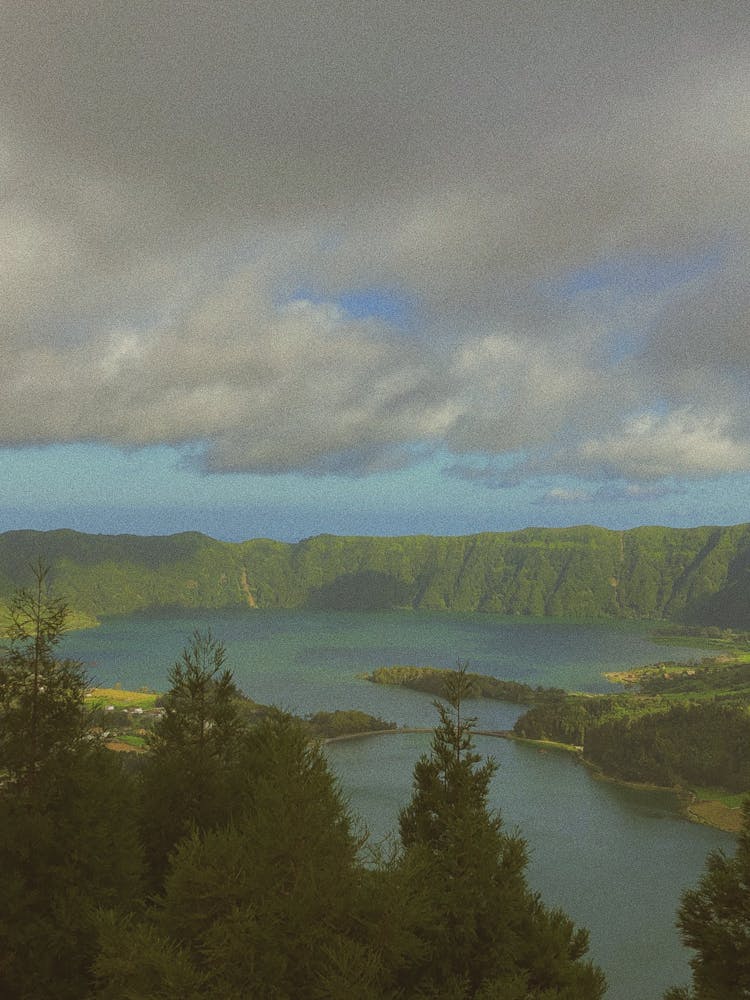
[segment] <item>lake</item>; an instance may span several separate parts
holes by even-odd
[[[303,715],[320,710],[358,708],[402,725],[433,726],[436,716],[429,695],[374,685],[359,676],[377,667],[401,664],[453,667],[457,658],[468,661],[472,671],[525,682],[598,692],[613,689],[601,673],[657,661],[699,659],[701,650],[652,643],[643,623],[583,623],[510,619],[489,615],[410,612],[348,613],[243,610],[109,619],[100,628],[68,634],[60,652],[82,659],[96,685],[166,689],[168,671],[195,628],[210,628],[225,645],[236,682],[250,697]],[[529,882],[549,904],[561,906],[591,933],[591,957],[603,967],[610,983],[609,1000],[657,1000],[666,987],[689,981],[688,952],[682,947],[673,923],[682,890],[696,883],[710,849],[734,850],[734,837],[683,820],[670,793],[638,791],[598,780],[568,755],[480,736],[477,750],[499,761],[490,799],[510,831],[519,828],[530,846]],[[360,738],[328,745],[327,753],[353,808],[377,840],[396,829],[398,810],[409,800],[413,762],[430,747],[427,733]],[[469,705],[481,729],[510,729],[520,708],[500,702],[476,701]]]

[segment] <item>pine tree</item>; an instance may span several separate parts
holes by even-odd
[[[64,631],[67,612],[64,603],[48,594],[48,572],[41,563],[34,567],[34,587],[17,592],[11,603],[10,648],[0,667],[0,766],[6,779],[0,784],[0,984],[2,997],[74,1000],[89,993],[91,961],[95,950],[95,913],[99,906],[125,903],[139,896],[141,864],[134,819],[134,788],[115,757],[104,749],[92,730],[84,699],[87,686],[81,663],[55,659],[54,650]]]
[[[76,749],[82,739],[88,735],[84,705],[87,683],[82,665],[76,661],[55,658],[55,648],[63,636],[69,611],[64,601],[51,595],[48,583],[49,569],[40,561],[32,568],[33,586],[18,590],[12,597],[6,634],[11,643],[0,663],[0,769],[9,781],[30,796],[35,793],[41,768],[55,767],[61,756]]]
[[[494,761],[488,759],[479,767],[482,757],[473,751],[473,730],[476,719],[462,716],[462,704],[470,693],[470,681],[466,665],[459,663],[458,669],[447,676],[444,685],[444,693],[448,706],[439,701],[434,702],[440,721],[434,732],[430,754],[422,756],[415,766],[413,798],[399,815],[399,827],[402,842],[406,848],[418,843],[436,850],[445,846],[456,821],[469,815],[486,817],[491,827],[500,830],[499,818],[486,816],[486,803],[490,782],[496,768]]]
[[[172,856],[162,895],[145,921],[108,919],[97,964],[100,997],[120,1000],[137,995],[176,997],[174,982],[180,982],[187,994],[220,999],[254,997],[284,1000],[340,996],[346,982],[352,986],[349,995],[385,999],[379,988],[380,957],[358,933],[359,870],[356,861],[358,846],[346,809],[321,752],[298,721],[275,710],[248,735],[241,763],[247,775],[243,810],[228,823],[181,838]],[[138,959],[144,946],[148,957],[144,965]]]
[[[678,923],[685,945],[697,952],[690,962],[693,972],[692,989],[673,989],[666,994],[666,1000],[747,1000],[750,996],[750,797],[743,802],[743,823],[735,855],[729,858],[723,851],[715,851],[708,856],[706,869],[697,887],[684,893],[678,913]]]
[[[435,702],[440,720],[433,737],[430,754],[422,757],[415,766],[413,799],[400,815],[400,832],[407,862],[426,888],[431,912],[421,931],[427,944],[421,965],[404,972],[404,983],[414,996],[454,998],[501,998],[508,1000],[547,996],[578,1000],[597,1000],[604,992],[603,974],[583,960],[588,937],[559,912],[547,910],[525,883],[526,845],[520,836],[505,834],[500,816],[488,809],[489,786],[497,766],[490,759],[483,763],[473,747],[474,718],[463,716],[463,703],[471,690],[467,664],[460,663],[444,689],[447,705]]]
[[[170,689],[164,698],[164,715],[156,725],[150,739],[149,754],[142,768],[143,808],[143,834],[150,866],[157,884],[165,870],[169,853],[180,839],[194,827],[203,831],[228,820],[232,806],[230,784],[244,727],[237,706],[240,697],[230,670],[225,667],[226,653],[224,645],[214,638],[209,629],[205,634],[197,630],[169,672]]]

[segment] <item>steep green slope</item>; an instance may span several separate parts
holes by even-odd
[[[219,542],[197,533],[187,533],[165,537],[87,535],[71,531],[11,532],[0,536],[0,600],[18,586],[27,582],[29,565],[40,558],[51,567],[51,579],[56,593],[63,595],[73,608],[97,615],[115,614],[166,606],[199,607],[219,607],[241,603],[243,599],[238,564],[237,546]]]
[[[401,607],[527,615],[646,618],[744,626],[750,622],[750,525],[681,529],[646,527],[620,532],[589,526],[560,529],[529,528],[523,531],[456,537],[409,536],[388,538],[321,535],[292,545],[261,538],[240,543],[220,542],[195,532],[162,537],[84,535],[71,531],[11,532],[0,535],[0,602],[28,579],[28,567],[39,558],[51,567],[55,589],[77,610],[98,616],[155,608],[283,607],[370,609]]]

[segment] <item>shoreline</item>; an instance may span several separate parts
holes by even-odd
[[[682,808],[690,821],[724,831],[738,836],[742,828],[742,810],[738,807],[728,806],[719,800],[705,799],[699,799],[692,790],[686,790],[682,799]]]
[[[607,774],[597,765],[585,758],[581,747],[547,740],[537,740],[519,736],[511,731],[499,731],[495,733],[485,732],[477,735],[494,735],[543,749],[559,750],[571,754],[586,767],[595,779],[638,790],[665,792],[675,795],[680,807],[681,814],[688,821],[707,826],[735,835],[739,834],[742,824],[742,810],[738,807],[731,807],[717,799],[699,799],[695,792],[691,789],[680,786],[663,786],[650,783],[631,781]]]
[[[555,751],[568,753],[585,766],[594,778],[627,787],[649,791],[669,792],[676,797],[680,812],[688,821],[708,826],[735,835],[739,834],[742,826],[742,809],[728,805],[719,798],[699,797],[693,789],[679,786],[670,787],[631,781],[607,774],[597,765],[584,757],[583,747],[551,740],[534,739],[521,736],[510,730],[475,730],[475,735],[512,740],[536,748],[542,752]],[[321,745],[375,736],[433,733],[433,727],[408,727],[402,727],[346,733],[329,737],[319,738]],[[153,692],[92,688],[88,693],[89,697],[110,699],[120,702],[149,702],[158,696]],[[145,748],[131,744],[115,736],[105,741],[105,745],[114,752],[144,753]]]
[[[676,798],[680,813],[687,821],[707,826],[734,835],[739,834],[742,824],[742,812],[740,808],[729,806],[717,799],[699,799],[693,790],[679,786],[673,787],[662,786],[649,783],[631,781],[606,774],[595,764],[585,758],[581,747],[549,740],[541,740],[522,737],[509,730],[474,730],[475,735],[509,740],[536,748],[542,752],[555,751],[568,753],[585,766],[594,779],[633,789],[672,794]],[[327,738],[321,742],[325,744],[373,736],[400,735],[415,733],[431,733],[434,729],[418,727],[400,727],[392,729],[348,734]]]

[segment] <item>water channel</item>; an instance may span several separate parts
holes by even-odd
[[[404,664],[452,667],[460,656],[475,672],[574,690],[603,691],[611,689],[602,672],[663,660],[700,659],[700,650],[654,644],[644,624],[559,622],[509,619],[493,616],[403,612],[355,613],[246,611],[108,619],[97,629],[72,633],[65,639],[63,653],[83,659],[94,682],[103,686],[166,688],[168,671],[194,628],[209,628],[225,643],[237,683],[250,697],[303,715],[321,710],[358,708],[404,726],[433,726],[436,715],[428,695],[370,684],[360,675],[377,667]],[[508,829],[520,829],[530,848],[529,881],[549,904],[559,905],[590,932],[590,955],[608,974],[610,1000],[658,1000],[665,988],[689,981],[688,956],[673,925],[681,891],[696,882],[711,848],[734,849],[732,836],[684,821],[671,794],[633,790],[596,779],[568,755],[483,736],[477,740],[478,752],[496,757],[499,767],[492,789],[492,805],[499,810]],[[429,746],[429,734],[414,733],[360,738],[328,745],[327,753],[353,808],[375,839],[385,838],[396,829],[398,810],[409,798],[413,763]],[[510,729],[519,707],[479,700],[470,705],[481,729]]]

